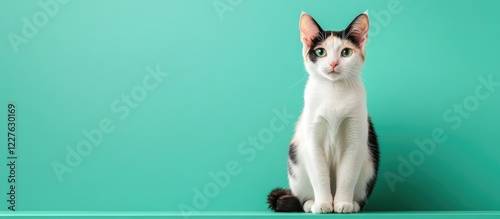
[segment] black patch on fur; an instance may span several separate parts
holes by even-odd
[[[375,173],[373,177],[368,181],[367,186],[366,196],[365,200],[359,201],[360,209],[362,209],[366,206],[366,202],[368,198],[371,194],[375,185],[376,180],[378,175],[378,171],[380,160],[380,154],[377,136],[373,125],[370,117],[368,118],[369,126],[369,139],[368,145],[371,157],[372,157],[374,165],[375,170],[374,171]]]
[[[297,145],[293,143],[292,142],[289,146],[289,153],[288,151],[289,160],[292,161],[293,164],[297,164],[298,160],[297,162]]]
[[[290,161],[287,162],[288,171],[288,175],[293,178],[295,178],[295,175],[294,174],[292,164],[291,166]]]
[[[270,192],[267,199],[268,207],[274,211],[279,212],[303,212],[302,204],[300,203],[299,199],[292,194],[290,189],[280,188],[276,188]]]

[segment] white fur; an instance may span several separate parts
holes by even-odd
[[[292,192],[303,204],[304,212],[321,213],[327,213],[331,212],[344,213],[358,212],[360,208],[358,203],[366,198],[366,191],[367,183],[374,174],[374,165],[369,154],[368,141],[368,114],[366,104],[366,94],[361,78],[361,71],[364,62],[359,49],[349,57],[344,58],[340,56],[342,49],[349,44],[331,35],[323,46],[327,52],[327,56],[320,58],[314,63],[306,58],[308,49],[304,43],[303,52],[306,70],[310,74],[305,90],[303,111],[297,125],[293,141],[297,146],[297,164],[291,164],[293,169],[293,176],[289,176],[289,181]],[[329,65],[333,61],[338,61],[338,66],[334,69]],[[340,73],[328,73],[333,70]]]

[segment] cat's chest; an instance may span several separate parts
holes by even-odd
[[[362,98],[357,96],[354,94],[338,94],[332,93],[328,94],[323,92],[322,95],[315,95],[309,98],[309,100],[306,104],[310,111],[317,115],[315,116],[320,116],[328,120],[334,120],[339,118],[352,116],[352,114],[357,112],[361,106]]]
[[[309,80],[304,95],[306,115],[312,120],[321,119],[325,119],[330,122],[333,121],[341,121],[347,117],[355,117],[364,111],[366,111],[366,95],[362,86],[349,86],[349,84],[340,83],[334,84],[330,84],[325,82],[314,80]]]
[[[354,104],[347,101],[325,101],[317,105],[317,107],[315,111],[315,116],[319,116],[331,122],[335,121],[340,122],[345,118],[347,117],[351,117],[355,112],[355,108]]]

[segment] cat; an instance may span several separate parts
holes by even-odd
[[[273,189],[268,196],[269,208],[277,212],[344,213],[351,213],[358,212],[365,207],[367,199],[371,194],[377,177],[379,162],[379,149],[377,137],[372,123],[367,111],[366,100],[366,93],[361,77],[361,71],[364,64],[369,25],[368,12],[360,14],[342,31],[324,31],[314,19],[306,13],[301,14],[299,25],[301,41],[303,45],[302,53],[308,78],[304,93],[304,106],[303,111],[297,122],[294,135],[289,147],[288,170],[288,177],[290,189],[282,188]]]

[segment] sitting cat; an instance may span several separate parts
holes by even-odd
[[[300,36],[303,46],[302,54],[304,59],[305,67],[309,75],[304,94],[304,108],[296,126],[296,130],[289,149],[288,174],[290,189],[277,188],[268,195],[268,204],[271,209],[278,212],[289,212],[300,211],[316,213],[347,213],[358,212],[364,207],[376,181],[379,163],[379,151],[377,137],[367,110],[365,89],[362,82],[361,73],[365,58],[365,50],[370,22],[366,12],[357,16],[344,31],[324,31],[310,15],[302,13],[299,24]]]

